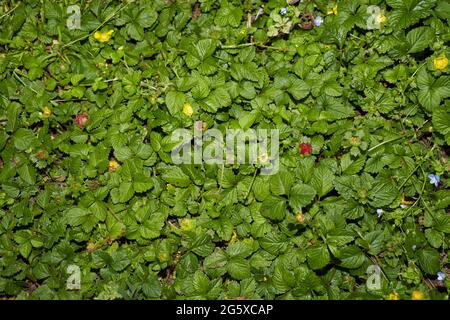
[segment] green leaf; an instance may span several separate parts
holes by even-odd
[[[114,204],[119,203],[124,203],[128,201],[133,197],[134,193],[134,191],[133,184],[129,182],[124,182],[118,187],[120,188],[115,188],[111,190],[111,198]]]
[[[296,173],[297,176],[305,183],[309,183],[311,179],[313,176],[314,168],[313,170],[315,162],[313,157],[308,157],[307,158],[303,158],[298,161],[297,168],[295,169]]]
[[[20,128],[14,134],[14,145],[18,150],[23,151],[29,148],[35,143],[36,139],[36,138],[32,131],[28,129]]]
[[[335,178],[335,177],[332,171],[328,168],[324,166],[318,166],[318,167],[314,169],[314,171],[310,184],[316,191],[319,196],[323,196],[325,195],[333,189],[333,182]]]
[[[441,108],[435,108],[433,112],[432,120],[434,129],[445,137],[447,144],[450,144],[450,112],[447,112]]]
[[[302,208],[310,204],[316,195],[316,192],[314,188],[306,184],[296,184],[291,188],[289,196],[289,203],[292,208],[296,211],[301,211]]]
[[[161,176],[163,180],[171,184],[181,187],[186,187],[190,185],[191,183],[189,176],[188,176],[184,173],[180,167],[178,167],[172,166],[174,167],[170,167],[166,168]]]
[[[89,211],[90,210],[92,214],[94,214],[97,219],[101,221],[104,221],[106,217],[107,213],[107,211],[106,207],[102,202],[96,201],[89,207]]]
[[[361,177],[356,175],[351,175],[353,176],[341,176],[337,178],[336,179],[334,183],[335,187],[335,188],[342,197],[347,200],[351,199],[352,197],[356,197],[357,192],[360,191],[365,191],[367,190],[367,186],[363,186]]]
[[[291,174],[285,171],[280,171],[270,177],[270,189],[273,194],[278,195],[285,195],[289,194],[289,192],[293,183],[293,178]]]
[[[206,98],[209,94],[210,93],[210,89],[208,84],[207,81],[203,80],[200,80],[192,89],[191,91],[192,95],[193,98],[198,100]]]
[[[143,285],[142,283],[142,288],[144,293],[147,298],[159,298],[161,295],[162,291],[160,283],[156,275],[150,274],[144,281]]]
[[[251,275],[250,265],[249,261],[241,257],[237,256],[230,259],[226,267],[228,272],[232,278],[239,280],[242,280],[250,277]]]
[[[25,164],[23,165],[17,169],[18,172],[20,177],[28,184],[30,185],[34,185],[36,182],[36,171],[33,166],[32,166],[28,164]]]
[[[394,9],[388,17],[389,21],[391,22],[395,29],[404,29],[412,25],[417,22],[422,18],[428,17],[431,13],[431,8],[435,5],[435,0],[387,0],[386,3]]]
[[[131,22],[127,24],[126,24],[125,28],[126,28],[128,35],[133,39],[138,41],[142,41],[144,36],[144,31],[140,25],[135,22]]]
[[[450,96],[450,77],[446,77],[442,76],[440,78],[436,79],[431,75],[427,72],[425,68],[422,68],[417,75],[417,85],[419,89],[417,94],[419,101],[427,110],[431,111],[440,107],[441,99],[445,98]]]
[[[244,81],[240,92],[239,93],[240,95],[246,99],[251,100],[255,98],[256,96],[256,91],[254,86],[251,82],[247,81]]]
[[[438,230],[445,233],[450,233],[450,216],[439,216],[435,217],[435,222],[434,220],[433,224],[437,230]]]
[[[443,234],[433,229],[426,229],[425,232],[425,236],[428,241],[432,247],[437,249],[443,244],[444,238]]]
[[[114,149],[114,155],[116,159],[122,162],[133,157],[133,153],[131,149],[129,147],[125,146],[119,146],[115,148]]]
[[[206,275],[202,272],[200,271],[196,271],[192,278],[192,284],[193,292],[198,295],[206,294],[209,291],[210,287],[210,281]]]
[[[341,166],[344,174],[348,175],[352,175],[358,173],[362,168],[365,162],[365,158],[363,157],[357,159],[353,161],[351,159],[351,155],[347,153],[342,157],[341,162]]]
[[[9,132],[13,132],[18,129],[20,116],[19,118],[19,116],[22,108],[22,105],[16,102],[13,102],[8,105],[6,116],[7,114],[7,123],[5,127],[5,130]],[[20,147],[21,143],[26,143],[26,141],[22,141],[24,142],[18,142],[19,146],[19,147],[15,146],[20,150],[21,149]],[[28,134],[27,130],[22,134]],[[18,130],[24,130],[22,128]]]
[[[419,263],[421,267],[427,274],[434,275],[440,270],[440,260],[439,253],[437,250],[430,248],[426,248],[424,249],[420,249],[418,252]]]
[[[354,246],[350,246],[340,250],[338,257],[340,260],[340,266],[346,268],[351,269],[355,269],[360,267],[364,262],[366,258],[364,254],[358,247]]]
[[[289,88],[288,87],[288,91],[296,100],[300,100],[309,95],[310,89],[307,83],[304,81],[300,79],[293,78],[292,80],[291,78],[291,84]]]
[[[242,9],[238,6],[233,6],[229,4],[225,1],[224,4],[217,12],[214,22],[220,26],[225,26],[229,25],[233,27],[238,27],[242,19],[243,14]]]
[[[265,199],[262,204],[261,209],[261,215],[267,218],[274,220],[281,221],[285,217],[286,213],[286,200],[283,198],[276,196],[271,195]]]
[[[416,53],[422,51],[431,44],[434,40],[434,33],[430,27],[420,27],[412,30],[407,34],[406,39],[409,48],[408,53]]]
[[[131,260],[127,253],[122,250],[118,251],[116,251],[111,254],[112,261],[111,266],[115,271],[121,271],[127,267],[131,262]]]
[[[25,258],[28,258],[32,250],[32,246],[31,242],[26,242],[19,245],[19,251],[21,255]]]
[[[194,45],[194,50],[189,49],[189,52],[201,61],[203,61],[207,58],[213,55],[213,54],[216,49],[217,44],[215,40],[211,39],[203,39],[199,41]]]
[[[199,264],[198,258],[194,253],[190,252],[184,255],[177,264],[175,268],[177,275],[177,277],[181,278],[185,278],[189,276],[195,272],[198,268]],[[208,268],[205,268],[205,271],[208,272]],[[204,260],[208,259],[209,255],[206,259]]]
[[[319,246],[307,249],[308,263],[311,269],[315,270],[324,268],[330,261],[330,255],[326,246],[324,245],[319,245]]]
[[[140,234],[143,238],[148,239],[154,239],[160,236],[161,234],[161,230],[163,227],[165,223],[167,216],[160,212],[155,212],[151,214],[149,218],[145,220],[143,225],[140,226],[139,231]]]
[[[190,245],[191,250],[195,253],[203,257],[205,257],[209,255],[213,252],[215,246],[214,245],[211,241],[211,237],[207,234],[201,234],[203,235],[198,235]]]
[[[165,101],[166,105],[169,112],[171,116],[179,115],[182,110],[185,99],[184,95],[182,92],[170,91],[166,94]]]
[[[202,108],[206,111],[213,113],[217,112],[220,108],[228,106],[231,104],[231,99],[229,93],[223,88],[217,88],[205,99],[204,99],[202,104],[201,105]]]
[[[228,258],[226,254],[223,250],[219,249],[216,249],[213,253],[205,258],[203,264],[205,272],[210,276],[214,278],[221,276],[227,272],[227,268],[226,267],[228,262]]]
[[[153,187],[153,181],[150,176],[141,175],[136,177],[135,177],[133,181],[133,187],[136,193],[137,191],[138,193],[147,191]]]
[[[288,245],[288,241],[286,237],[281,233],[277,233],[272,232],[268,233],[263,237],[259,239],[259,243],[263,249],[267,251],[272,254],[276,255],[282,253],[287,250]]]
[[[396,186],[391,180],[385,179],[379,179],[372,185],[372,189],[369,192],[369,198],[371,199],[370,203],[373,207],[378,208],[382,207],[387,206],[393,202],[398,196],[398,191]]]
[[[229,244],[226,251],[229,256],[232,257],[236,256],[240,256],[245,258],[249,256],[255,251],[257,247],[255,249],[256,242],[252,239],[244,239],[243,241],[239,241],[235,242]]]
[[[90,212],[85,209],[81,208],[72,208],[67,211],[65,215],[65,222],[72,226],[77,226],[83,224],[88,218],[90,214]]]
[[[156,11],[152,8],[144,8],[139,14],[139,15],[136,21],[141,27],[145,28],[149,28],[154,24],[157,19],[158,16]]]
[[[435,11],[437,14],[441,19],[445,19],[449,17],[450,15],[450,3],[445,0],[440,0],[439,2],[438,0],[438,5],[436,6]]]
[[[294,287],[296,283],[296,279],[294,274],[288,270],[287,270],[285,266],[284,266],[280,264],[275,267],[272,278],[272,282],[274,287],[277,291],[279,293],[283,293],[288,291]]]
[[[239,122],[240,127],[244,130],[244,131],[249,129],[253,124],[258,116],[258,112],[256,111],[251,111],[253,112],[246,113],[240,117]]]
[[[352,232],[346,230],[340,229],[334,229],[328,233],[327,236],[327,243],[329,246],[342,247],[347,244],[351,242],[355,239]]]
[[[270,186],[267,180],[267,179],[260,177],[262,176],[257,176],[253,185],[252,189],[255,196],[258,201],[262,201],[270,195]]]
[[[76,86],[80,83],[79,82],[85,78],[85,75],[83,74],[73,74],[71,77],[71,83],[75,86]]]
[[[326,119],[328,121],[332,121],[351,117],[355,114],[354,110],[351,106],[339,104],[334,104],[327,106],[326,110],[322,112],[320,118]]]

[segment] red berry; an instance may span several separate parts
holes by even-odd
[[[82,114],[78,114],[75,119],[75,123],[81,128],[84,128],[88,119],[88,115],[84,113],[80,113]]]
[[[301,143],[300,146],[300,154],[304,155],[305,154],[311,154],[312,152],[312,145],[308,143]]]

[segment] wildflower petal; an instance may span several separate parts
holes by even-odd
[[[315,17],[314,21],[314,25],[318,27],[319,26],[323,23],[323,18],[320,16],[316,16],[318,17]]]

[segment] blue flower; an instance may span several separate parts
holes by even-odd
[[[438,272],[437,275],[438,279],[437,277],[437,280],[442,281],[446,278],[446,274],[442,272]]]
[[[321,16],[317,16],[314,20],[314,25],[318,27],[319,26],[323,23],[324,20],[323,19]]]
[[[378,216],[380,217],[382,215],[383,211],[382,209],[377,209],[376,211]]]
[[[428,176],[429,180],[430,178],[430,183],[435,185],[436,188],[439,185],[440,181],[440,177],[439,175],[435,175],[430,173]]]
[[[263,14],[263,8],[260,7],[258,10],[257,14],[256,15],[255,20],[260,16]]]
[[[282,15],[285,15],[287,13],[287,9],[288,8],[285,7],[281,8],[282,9],[278,12]]]

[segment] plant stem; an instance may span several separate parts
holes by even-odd
[[[115,15],[128,6],[129,2],[126,3],[126,4],[122,6],[114,12],[108,17],[96,28],[93,31],[86,35],[72,41],[62,46],[62,48],[64,48],[73,44],[77,42],[87,38],[91,35],[95,33],[97,31],[113,18]]]
[[[0,18],[1,19],[13,12],[20,4],[21,3],[17,4],[14,8],[3,14]]]
[[[374,150],[383,145],[400,139],[404,138],[404,136],[402,136],[388,140],[384,141],[373,147],[368,150],[367,153],[369,153]]]
[[[405,180],[398,188],[399,191],[406,183],[417,170],[420,166],[421,169],[421,165],[428,159],[428,156],[424,156],[424,157],[414,169],[408,176]],[[436,145],[434,145],[430,151],[432,152],[435,149]]]
[[[234,45],[221,45],[220,48],[225,50],[228,49],[237,49],[251,46],[260,47],[266,49],[279,51],[283,52],[287,52],[289,50],[286,48],[281,48],[264,45],[263,43],[256,43],[252,42],[250,43],[246,43]]]
[[[244,201],[246,200],[249,195],[252,188],[255,180],[256,178],[257,171],[258,171],[256,167],[255,170],[252,181],[247,192],[245,198],[244,196]]]

